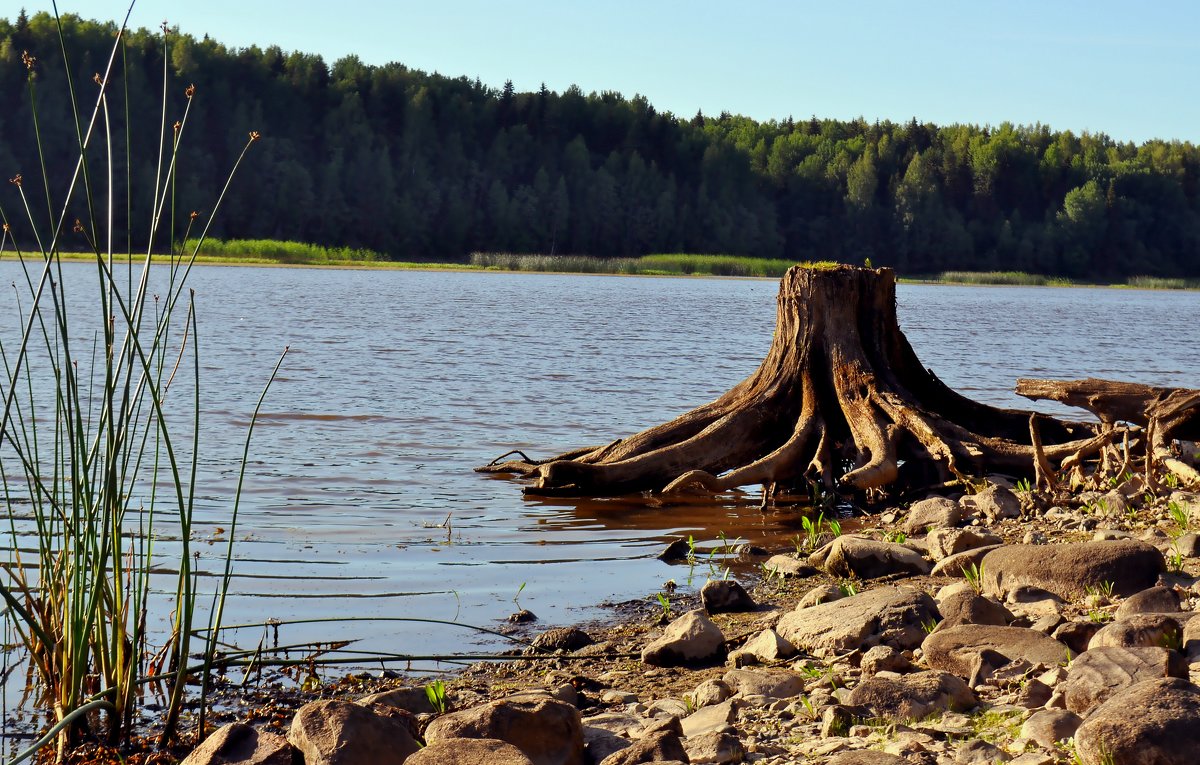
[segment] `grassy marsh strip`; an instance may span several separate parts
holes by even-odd
[[[644,275],[693,275],[779,278],[796,263],[792,261],[742,257],[730,255],[656,254],[628,258],[605,258],[577,255],[533,255],[475,252],[470,257],[470,265],[477,268],[493,270]],[[810,266],[818,264],[805,263]]]

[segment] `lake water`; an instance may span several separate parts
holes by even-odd
[[[383,620],[418,616],[495,627],[520,604],[538,614],[541,627],[602,617],[598,603],[650,597],[681,571],[654,559],[666,540],[683,536],[711,543],[720,533],[780,547],[797,531],[795,515],[761,515],[753,504],[714,503],[672,508],[645,503],[525,499],[517,484],[471,471],[512,448],[543,457],[580,446],[603,443],[658,423],[714,398],[754,370],[771,343],[777,282],[769,280],[209,267],[193,271],[201,352],[202,427],[197,538],[215,543],[202,546],[201,566],[212,568],[221,554],[247,416],[284,345],[291,349],[256,430],[236,546],[235,578],[225,623],[333,617],[375,619],[282,627],[280,641],[356,639],[361,650],[428,654],[496,647],[466,630]],[[1196,327],[1200,293],[1091,289],[899,286],[899,321],[923,362],[959,392],[992,404],[1030,408],[1010,391],[1018,377],[1104,377],[1195,388],[1200,382]],[[10,340],[18,313],[8,284],[19,277],[15,263],[0,263],[0,331]],[[86,283],[94,268],[68,264],[66,278]],[[262,628],[231,636],[242,644],[256,644]]]

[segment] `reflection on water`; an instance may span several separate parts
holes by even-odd
[[[194,271],[201,348],[202,426],[197,532],[204,566],[213,571],[223,550],[245,425],[270,368],[285,344],[292,348],[257,429],[236,539],[235,581],[226,623],[330,617],[365,618],[421,617],[493,624],[515,609],[515,595],[547,625],[590,619],[599,602],[648,596],[674,573],[654,557],[668,538],[691,535],[707,547],[723,534],[780,548],[797,532],[797,515],[758,513],[757,498],[664,504],[644,499],[585,500],[525,499],[516,484],[471,471],[514,447],[537,457],[607,441],[660,422],[714,398],[751,372],[769,347],[774,319],[775,281],[635,278],[517,274],[388,272],[214,267]],[[1200,295],[1119,290],[900,286],[899,320],[920,356],[946,383],[975,398],[1003,406],[1030,406],[1009,392],[1017,377],[1114,377],[1158,384],[1195,386],[1200,363],[1191,340]],[[379,621],[285,627],[281,640],[360,638],[357,649],[425,653],[469,647],[480,638],[421,625]],[[7,340],[17,324],[13,298],[4,297],[0,324]],[[87,280],[91,268],[67,265],[68,279]],[[0,281],[16,278],[13,263],[0,263]],[[235,639],[254,644],[263,630],[247,629]]]

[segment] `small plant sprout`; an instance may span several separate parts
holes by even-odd
[[[518,588],[512,600],[519,610],[521,607],[519,601],[521,594],[526,586],[527,582],[522,582]]]
[[[921,623],[923,631],[927,633],[932,633],[936,628],[939,623],[937,619],[931,617]]]
[[[826,519],[826,524],[829,532],[832,537],[836,538],[842,535],[842,527],[839,521],[836,518]]]
[[[658,618],[662,621],[666,621],[670,618],[672,611],[671,603],[667,595],[661,592],[658,592],[656,597],[661,608],[661,612]]]
[[[1168,629],[1163,632],[1160,641],[1161,647],[1171,650],[1179,651],[1183,651],[1183,639],[1182,632],[1177,629]]]
[[[1167,506],[1168,512],[1171,518],[1179,528],[1181,534],[1188,531],[1190,527],[1190,519],[1189,514],[1177,501],[1170,501]]]
[[[1088,620],[1095,623],[1106,623],[1114,619],[1113,613],[1098,607],[1091,607],[1088,612]]]
[[[883,532],[883,537],[884,541],[899,544],[904,544],[907,540],[907,535],[903,532],[899,530],[891,530]]]
[[[1028,478],[1024,478],[1016,482],[1014,489],[1016,493],[1028,495],[1032,493],[1032,486],[1030,481]]]
[[[819,545],[820,534],[819,521],[815,523],[810,517],[806,516],[801,519],[802,527],[804,531],[804,537],[795,537],[801,542],[797,546],[797,552],[800,553],[815,550]]]
[[[1169,488],[1173,490],[1179,487],[1179,477],[1173,473],[1167,473],[1164,478],[1164,484]]]
[[[830,538],[836,538],[842,534],[842,527],[839,521],[835,518],[826,519],[824,510],[820,510],[815,520],[808,516],[802,517],[801,522],[804,533],[803,538],[797,537],[793,540],[797,545],[797,553],[810,552],[821,546],[826,540],[826,535]]]
[[[448,708],[446,689],[444,682],[439,679],[430,683],[425,686],[425,691],[426,697],[435,711],[439,714],[445,714]]]
[[[983,588],[983,580],[984,572],[982,563],[973,563],[969,566],[965,566],[962,570],[964,577],[967,582],[977,595],[981,595]]]
[[[820,668],[810,663],[806,663],[796,669],[798,671],[809,679],[818,679],[823,677],[824,673]]]
[[[851,597],[858,594],[858,588],[856,582],[850,579],[847,579],[840,582],[838,586],[844,596]]]
[[[810,720],[815,720],[820,716],[815,706],[809,697],[805,695],[799,697],[800,704],[803,708],[805,713]]]
[[[1184,573],[1184,565],[1185,557],[1179,549],[1176,542],[1172,542],[1171,552],[1166,557],[1166,561],[1168,568],[1171,573],[1179,575]]]

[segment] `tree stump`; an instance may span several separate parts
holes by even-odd
[[[478,469],[483,472],[516,474],[534,479],[525,492],[544,495],[609,496],[634,492],[721,491],[760,483],[766,490],[807,488],[812,483],[848,493],[887,488],[903,490],[994,471],[1020,476],[1032,475],[1036,461],[1056,462],[1097,451],[1112,437],[1096,426],[978,404],[954,392],[921,364],[897,322],[894,272],[840,265],[827,267],[792,267],[780,281],[775,338],[765,359],[754,373],[717,399],[667,422],[603,446],[580,449],[545,460],[498,461]]]

